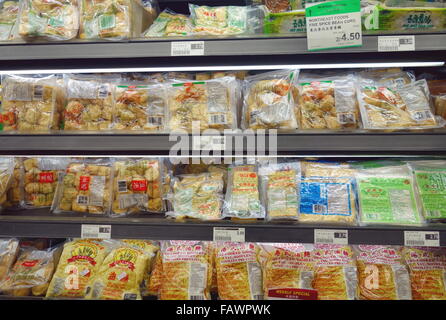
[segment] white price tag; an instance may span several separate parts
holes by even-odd
[[[316,50],[342,48],[362,46],[362,35],[360,5],[360,0],[339,0],[306,4],[306,16],[307,34],[308,50],[312,51]]]
[[[415,51],[415,35],[410,35],[408,36],[378,36],[378,52],[401,51]]]
[[[81,229],[81,238],[86,239],[84,238],[97,239],[111,239],[111,225],[96,225],[82,224]]]
[[[171,56],[199,56],[204,55],[204,41],[180,41],[178,42],[172,42],[171,45]]]
[[[321,229],[315,229],[314,232],[314,243],[318,243],[333,244],[347,245],[348,243],[348,230],[343,230]]]
[[[418,246],[439,247],[440,245],[440,236],[439,232],[433,231],[404,231],[404,245],[407,246]]]
[[[193,136],[193,150],[215,150],[224,151],[226,148],[226,137],[224,136],[220,136],[216,135],[218,136]]]
[[[221,227],[214,227],[213,232],[213,241],[222,241],[241,242],[245,242],[245,228],[241,228]]]

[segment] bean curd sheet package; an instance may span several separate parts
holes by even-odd
[[[221,219],[221,215],[223,199],[223,186],[224,188],[223,174],[219,172],[212,173],[207,172],[199,174],[179,175],[172,180],[173,186],[172,188],[173,192],[169,197],[173,207],[173,211],[167,213],[168,216],[172,216],[178,218],[187,217],[205,220],[216,220]]]
[[[299,74],[299,70],[284,70],[264,73],[247,77],[244,86],[244,105],[242,119],[242,124],[244,129],[270,129],[293,130],[298,128],[296,116],[297,91],[295,88],[295,83]]]
[[[181,36],[187,36],[192,34],[193,27],[192,22],[190,18],[184,15],[176,13],[169,9],[165,9],[164,11],[160,13],[151,26],[144,33],[144,37],[158,37]]]
[[[107,240],[76,239],[65,244],[60,259],[53,277],[50,283],[46,296],[48,298],[85,298],[87,293],[87,284],[95,278],[103,261],[112,248],[114,242]]]
[[[121,216],[134,213],[143,212],[161,212],[164,208],[162,197],[161,175],[162,165],[160,159],[156,158],[151,159],[140,158],[142,159],[134,159],[118,160],[114,162],[113,195],[112,214],[116,216]]]
[[[5,158],[0,158],[0,211],[5,207],[7,206],[8,197],[7,193],[9,189],[13,179],[14,169],[14,158],[10,157],[3,157]]]
[[[112,171],[111,163],[107,160],[96,159],[98,160],[86,160],[82,162],[72,162],[67,166],[64,177],[58,184],[52,209],[53,213],[73,212],[95,214],[105,214],[109,213],[111,203],[111,191]]]
[[[216,79],[203,81],[185,82],[175,81],[169,84],[169,127],[171,131],[180,130],[192,131],[193,126],[193,122],[198,122],[196,128],[200,130],[213,129],[221,130],[228,129],[235,129],[237,126],[236,109],[237,99],[237,80],[233,77],[224,77]]]
[[[258,259],[259,247],[253,243],[242,243],[218,242],[215,248],[215,260],[217,276],[218,297],[222,300],[263,300],[262,279],[262,273],[260,264]]]
[[[359,206],[361,209],[361,223],[366,225],[375,224],[417,225],[419,225],[423,223],[415,196],[414,189],[414,183],[409,166],[400,166],[386,167],[374,169],[361,170],[357,175],[357,179],[359,202]]]
[[[354,247],[357,263],[359,283],[360,299],[365,300],[412,300],[411,287],[411,282],[409,278],[409,273],[407,267],[404,262],[402,247],[394,246],[359,245]]]
[[[297,220],[299,216],[298,205],[299,193],[299,184],[301,176],[301,171],[300,162],[286,162],[284,163],[271,164],[259,166],[259,174],[261,181],[262,192],[264,195],[267,214],[267,218],[270,220]]]
[[[216,6],[218,7],[200,6],[189,3],[189,9],[191,13],[191,16],[194,27],[193,31],[195,34],[208,35],[233,35],[245,33],[248,29],[248,13],[249,7],[243,6]]]
[[[56,189],[59,179],[63,177],[63,174],[70,160],[69,158],[46,158],[43,157],[39,158],[23,158],[24,174],[23,184],[24,190],[24,196],[23,205],[28,208],[51,207]]]
[[[212,281],[212,254],[210,250],[209,243],[198,241],[168,241],[162,243],[162,279],[159,294],[159,300],[210,300],[210,289]]]
[[[0,3],[0,41],[6,41],[13,40],[17,38],[16,31],[18,25],[17,20],[18,15],[19,11],[19,1],[12,1],[2,0]]]
[[[410,277],[413,300],[446,300],[446,252],[444,248],[416,247],[404,247],[404,255],[405,261],[409,268]]]
[[[25,38],[40,38],[48,40],[56,40],[56,41],[73,39],[77,36],[79,28],[79,15],[78,0],[23,0],[21,2],[19,18],[19,35]]]
[[[4,281],[10,269],[13,265],[16,260],[17,256],[19,252],[19,241],[16,239],[0,239],[0,282]]]

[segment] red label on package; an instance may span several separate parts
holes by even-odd
[[[53,172],[40,172],[39,175],[39,183],[53,183],[54,181],[54,176]]]
[[[283,299],[304,300],[317,300],[318,295],[316,290],[305,289],[289,288],[284,288],[280,289],[272,289],[268,291],[268,297],[271,298]]]
[[[135,191],[146,191],[147,189],[147,181],[145,180],[132,180],[132,190]]]
[[[23,261],[22,266],[27,267],[33,267],[40,261],[38,260],[29,260],[24,262]]]
[[[91,178],[90,176],[80,176],[79,190],[82,191],[87,191],[89,190],[89,186]]]

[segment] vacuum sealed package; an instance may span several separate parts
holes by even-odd
[[[297,99],[295,87],[295,82],[299,72],[298,70],[281,70],[250,76],[245,79],[244,92],[244,104],[242,118],[242,127],[245,129],[274,129],[293,130],[298,128],[296,117],[295,106]]]
[[[52,75],[35,75],[28,77],[17,75],[7,75],[2,78],[3,94],[3,99],[0,107],[1,111],[0,128],[4,131],[14,131],[36,133],[46,133],[53,129],[58,129],[57,118],[58,105],[59,101],[58,96],[60,93],[56,80],[56,76]]]
[[[223,211],[223,217],[228,217],[242,219],[250,219],[265,218],[265,209],[261,203],[258,172],[257,165],[240,165],[234,164],[229,167],[229,171],[228,184]]]
[[[260,166],[259,171],[262,192],[264,196],[266,211],[268,220],[290,220],[298,220],[299,214],[298,207],[299,193],[299,184],[301,176],[301,169],[300,162],[285,162],[283,163],[268,164]]]
[[[115,113],[113,127],[114,130],[150,131],[157,132],[164,131],[167,124],[167,119],[166,115],[167,107],[165,88],[163,85],[117,85],[115,91]]]
[[[90,280],[95,278],[103,261],[111,250],[114,242],[108,240],[77,239],[65,243],[60,259],[53,277],[51,281],[46,294],[46,298],[85,298],[87,293],[87,286]]]
[[[268,300],[287,299],[299,299],[317,300],[317,291],[313,288],[314,272],[314,261],[312,253],[313,245],[308,245],[293,243],[270,243],[262,245],[261,259],[263,274],[263,280],[264,298]]]
[[[37,158],[23,158],[24,178],[23,182],[24,186],[24,194],[23,205],[28,208],[51,207],[59,178],[61,178],[70,160],[69,158],[51,158],[41,157]]]
[[[406,247],[403,249],[405,261],[409,268],[410,281],[412,292],[412,296],[414,300],[446,300],[446,252],[445,248],[429,247]]]
[[[17,30],[18,24],[17,19],[19,11],[19,1],[14,1],[2,0],[0,2],[0,41],[4,41],[15,40],[17,37]]]
[[[168,216],[172,216],[178,218],[188,217],[203,220],[216,220],[221,219],[221,215],[223,199],[223,189],[224,185],[222,173],[215,172],[213,173],[205,173],[175,176],[172,181],[172,193],[169,197],[173,208],[173,211],[167,213]]]
[[[0,284],[6,278],[9,271],[12,266],[16,260],[19,250],[19,241],[13,238],[11,239],[0,239]]]
[[[409,166],[393,166],[392,167],[362,170],[357,173],[356,180],[357,181],[361,223],[366,225],[373,224],[419,225],[423,223],[415,196],[414,189],[414,182]]]
[[[180,130],[185,130],[189,132],[197,125],[197,129],[203,130],[208,129],[215,129],[219,130],[230,129],[235,129],[237,126],[236,109],[237,101],[237,80],[233,77],[222,78],[204,81],[181,82],[177,81],[168,84],[169,100],[169,128],[171,131]]]
[[[442,117],[444,119],[446,119],[446,80],[429,80],[428,83],[429,88],[434,105],[435,114]]]
[[[104,81],[97,77],[91,76],[78,76],[66,75],[65,80],[67,91],[67,104],[64,111],[64,130],[77,130],[94,131],[111,130],[114,112],[113,89],[112,84]]]
[[[164,208],[162,197],[162,188],[161,184],[162,168],[161,160],[157,158],[130,158],[125,160],[117,159],[114,163],[113,194],[112,215],[119,216],[142,212],[161,212]]]
[[[358,296],[358,288],[357,269],[352,248],[346,245],[326,244],[315,244],[313,253],[315,266],[315,270],[313,284],[314,289],[318,292],[318,300],[357,300]]]
[[[21,251],[14,265],[10,270],[4,280],[0,284],[0,290],[9,295],[16,296],[44,296],[46,293],[52,276],[56,266],[56,254],[57,248],[45,250],[38,250],[32,247],[21,250]]]
[[[393,246],[359,245],[354,247],[358,272],[359,287],[360,299],[365,300],[412,300],[411,288],[411,284],[407,267],[404,262],[402,247]]]
[[[145,285],[143,290],[143,294],[145,295],[152,296],[158,296],[161,286],[163,273],[162,275],[162,264],[163,262],[162,255],[161,251],[158,251],[154,259],[154,261],[152,269],[149,277],[145,279]]]
[[[212,279],[212,254],[210,250],[209,243],[200,241],[167,241],[162,244],[162,280],[159,295],[159,300],[210,300],[210,290]]]
[[[355,88],[355,78],[351,75],[343,77],[330,77],[320,78],[307,76],[307,78],[300,79],[299,87],[299,120],[301,129],[354,129],[359,127],[359,111]]]
[[[22,186],[23,173],[22,160],[18,157],[14,157],[14,166],[13,173],[10,185],[6,193],[6,199],[7,197],[6,203],[2,204],[0,199],[0,207],[7,208],[19,209],[23,198],[23,184]]]
[[[193,26],[190,18],[185,15],[176,13],[169,9],[165,9],[164,11],[160,13],[151,26],[143,33],[144,37],[158,37],[181,36],[187,36],[192,35]]]
[[[221,300],[263,300],[262,277],[262,270],[258,259],[259,247],[254,243],[217,242],[215,246],[215,264],[217,279],[218,295]]]
[[[270,12],[266,14],[264,21],[263,30],[265,34],[283,34],[302,35],[302,36],[306,35],[307,30],[306,23],[305,14],[305,10],[292,10],[294,11],[278,12]]]
[[[446,219],[446,161],[416,161],[418,162],[409,163],[413,171],[417,189],[417,194],[419,197],[421,204],[423,215],[426,220],[431,221]]]
[[[41,38],[47,40],[56,40],[56,41],[73,39],[77,36],[79,28],[79,15],[78,0],[54,0],[50,1],[44,0],[22,0],[21,3],[19,17],[19,35],[25,38]]]
[[[13,179],[14,169],[14,158],[12,157],[2,157],[4,158],[0,158],[0,212],[3,207],[6,207],[8,199],[7,194]]]
[[[111,195],[112,167],[110,161],[101,159],[87,160],[69,163],[67,167],[63,179],[59,181],[56,191],[56,193],[52,208],[53,213],[74,212],[96,214],[108,214],[111,206]]]

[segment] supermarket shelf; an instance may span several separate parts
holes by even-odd
[[[414,230],[421,231],[440,231],[440,246],[446,246],[446,225],[434,225],[423,227],[379,226],[371,227],[349,227],[336,225],[326,226],[294,223],[250,222],[235,222],[231,221],[209,222],[199,222],[193,221],[179,222],[165,218],[161,215],[147,216],[142,215],[133,217],[119,218],[91,217],[76,215],[52,215],[46,210],[32,210],[24,212],[18,212],[0,216],[0,237],[31,237],[62,238],[81,237],[81,224],[112,225],[112,238],[119,239],[127,238],[142,239],[173,240],[213,240],[213,227],[232,227],[245,228],[246,241],[253,242],[293,242],[310,243],[314,242],[314,229],[335,229],[348,230],[350,244],[404,245],[404,231]]]

